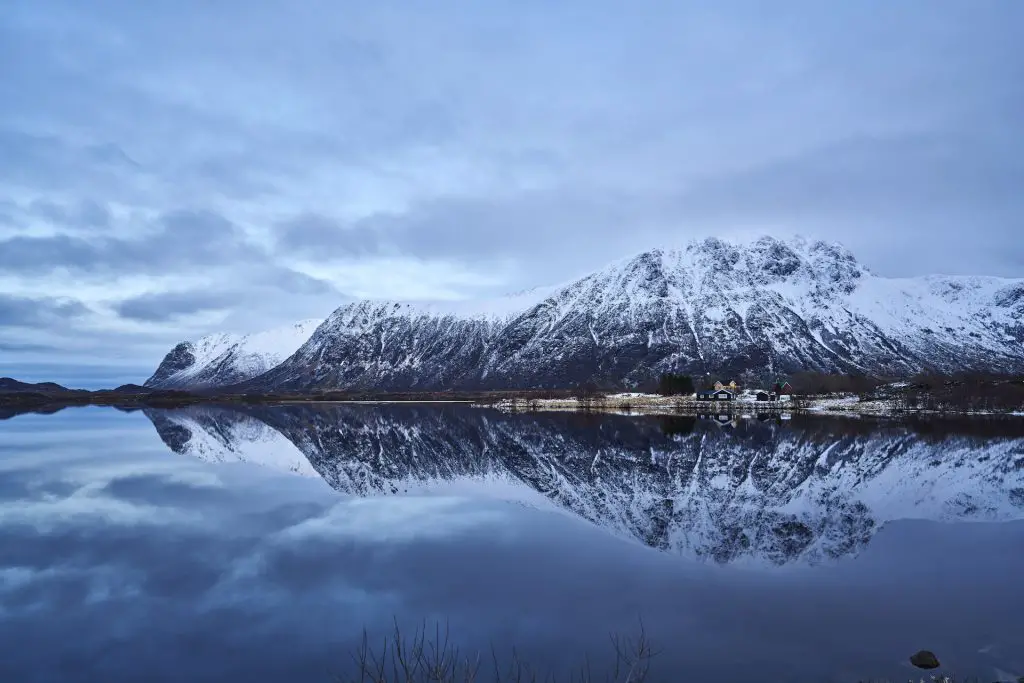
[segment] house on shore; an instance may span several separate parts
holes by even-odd
[[[735,396],[734,392],[726,388],[718,388],[720,389],[704,390],[697,393],[697,400],[704,401],[730,401],[734,400]]]
[[[773,387],[773,392],[778,396],[786,395],[790,395],[793,393],[793,389],[789,382],[779,380],[781,381],[777,381]]]
[[[778,396],[776,393],[763,390],[757,390],[755,394],[755,400],[761,402],[774,401],[778,400]]]

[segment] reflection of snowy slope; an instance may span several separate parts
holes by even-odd
[[[295,445],[277,431],[257,419],[214,408],[205,408],[201,410],[145,410],[164,442],[175,452],[215,463],[242,461],[306,476],[317,476],[316,472]]]
[[[994,521],[1024,518],[1024,439],[963,437],[923,438],[904,428],[850,431],[846,423],[822,420],[781,425],[748,421],[737,429],[723,429],[708,422],[562,414],[510,415],[475,409],[402,406],[305,405],[281,407],[250,407],[235,415],[218,410],[216,419],[201,417],[208,407],[150,414],[155,423],[185,412],[191,424],[220,424],[220,433],[242,434],[223,425],[233,419],[250,425],[256,417],[293,442],[319,474],[336,490],[361,496],[435,493],[495,496],[533,506],[553,507],[583,518],[614,533],[666,551],[721,562],[813,563],[857,553],[886,521],[911,518],[944,521]],[[166,426],[156,425],[167,442]]]
[[[809,563],[857,552],[885,522],[902,519],[925,519],[939,521],[1005,521],[1024,517],[1024,440],[951,440],[928,443],[911,434],[880,433],[837,438],[830,443],[782,435],[765,451],[756,452],[745,443],[715,445],[697,450],[699,461],[689,473],[670,482],[666,498],[671,510],[662,547],[712,556],[721,561],[764,559],[780,564],[798,558]]]

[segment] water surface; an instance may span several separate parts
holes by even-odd
[[[0,420],[0,681],[332,680],[364,626],[379,634],[396,618],[405,625],[440,619],[469,647],[516,646],[537,663],[566,666],[607,653],[609,631],[632,632],[639,619],[662,652],[654,663],[665,680],[854,680],[871,676],[905,680],[914,674],[904,660],[919,648],[935,649],[948,669],[996,680],[1024,673],[1024,432],[1017,423],[897,423],[764,417],[718,423],[709,419],[552,414],[512,415],[461,406],[307,406],[141,410],[86,408]]]

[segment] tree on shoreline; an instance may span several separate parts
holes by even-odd
[[[693,380],[691,376],[671,373],[667,373],[660,376],[657,393],[663,395],[679,395],[683,394],[687,395],[695,392],[695,388]]]

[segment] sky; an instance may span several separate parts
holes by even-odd
[[[1024,276],[1024,142],[1019,117],[1024,108],[1024,4],[1014,0],[823,3],[810,0],[627,4],[610,0],[404,2],[188,0],[5,0],[0,3],[0,375],[89,387],[144,381],[173,343],[216,331],[249,332],[327,314],[352,298],[465,299],[566,281],[636,252],[707,236],[800,235],[841,241],[878,274],[904,277],[931,273]]]

